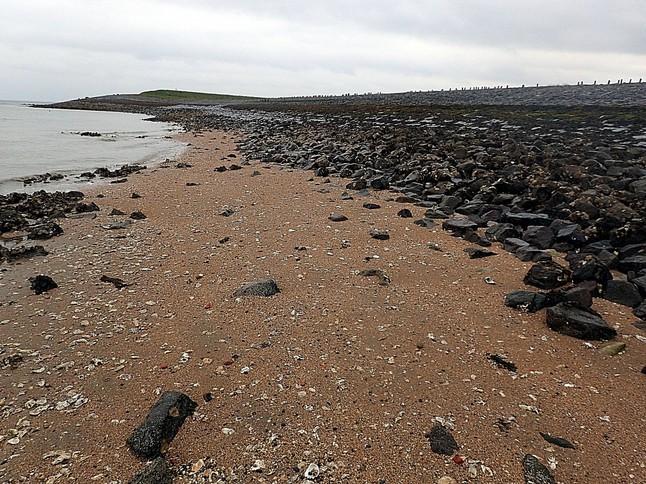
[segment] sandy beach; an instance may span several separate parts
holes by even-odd
[[[144,465],[127,449],[126,440],[164,390],[179,390],[199,404],[165,454],[181,482],[303,482],[309,464],[318,465],[316,482],[433,483],[446,476],[461,482],[522,483],[524,455],[535,454],[563,483],[646,481],[643,439],[646,429],[643,405],[646,344],[629,309],[598,298],[593,306],[618,331],[627,351],[612,357],[599,352],[600,342],[589,343],[555,333],[545,325],[545,313],[525,314],[503,306],[504,294],[520,288],[530,266],[494,245],[495,256],[470,261],[464,249],[473,245],[436,227],[423,228],[396,214],[405,207],[420,216],[425,209],[395,202],[388,190],[343,201],[344,180],[311,178],[311,173],[243,160],[235,148],[236,135],[217,132],[181,136],[192,145],[179,160],[130,176],[127,183],[102,186],[85,195],[102,209],[94,214],[60,221],[66,233],[45,243],[50,255],[3,266],[0,275],[0,327],[3,353],[0,443],[0,481],[5,482],[126,482]],[[271,276],[282,292],[270,298],[234,298],[233,293],[243,283]],[[438,422],[450,430],[459,447],[454,457],[433,453],[426,435]],[[33,295],[27,279],[38,274],[49,274],[60,287],[41,295]],[[105,229],[137,209],[147,216],[121,229]],[[539,432],[567,439],[575,449],[549,444]],[[492,353],[518,366],[514,373],[491,362]],[[99,280],[104,275],[121,279],[129,285],[121,289]],[[387,281],[360,275],[366,269],[382,269]],[[370,229],[388,230],[389,240],[371,238]],[[214,172],[214,167],[244,164],[240,170]],[[330,213],[344,214],[347,221],[330,222]],[[127,215],[109,216],[115,207]]]

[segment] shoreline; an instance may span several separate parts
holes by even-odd
[[[39,173],[12,176],[11,178],[0,179],[0,194],[7,194],[13,192],[31,193],[40,190],[44,190],[49,192],[61,190],[82,190],[96,183],[99,179],[87,178],[80,175],[104,168],[114,169],[129,164],[138,164],[146,166],[155,166],[170,158],[176,157],[186,150],[186,146],[178,143],[165,147],[166,139],[175,139],[175,135],[183,133],[182,127],[177,123],[157,120],[148,113],[121,113],[125,114],[136,114],[143,121],[154,123],[164,122],[164,126],[160,127],[160,131],[154,131],[152,127],[140,136],[135,136],[140,132],[132,131],[111,131],[112,126],[105,125],[106,130],[100,131],[101,139],[97,142],[107,142],[117,138],[121,145],[111,153],[104,154],[113,158],[113,162],[94,160],[83,166],[80,161],[84,157],[83,146],[80,150],[68,141],[65,147],[69,152],[69,160],[73,160],[78,166],[71,168],[61,168],[55,165],[60,164],[60,160],[50,160],[49,167],[43,166]],[[128,160],[121,159],[120,149],[128,148],[136,153],[142,150],[144,145],[149,152],[136,159]],[[132,144],[133,140],[140,137],[145,138],[140,146],[124,146],[123,143]],[[61,134],[77,136],[84,136],[79,132],[72,132],[62,131]],[[160,146],[149,147],[151,139],[155,141]],[[33,181],[32,183],[24,184],[23,181]],[[64,161],[63,165],[70,164]]]
[[[503,306],[504,295],[520,288],[531,263],[523,262],[495,244],[493,257],[470,261],[463,249],[474,246],[435,227],[428,229],[412,224],[425,208],[394,202],[394,193],[382,191],[344,201],[346,179],[313,177],[311,172],[257,162],[219,173],[212,169],[243,162],[233,133],[217,132],[178,135],[192,144],[176,161],[192,166],[159,166],[130,177],[126,183],[87,189],[85,201],[98,203],[102,211],[77,219],[61,219],[65,234],[45,242],[51,255],[8,266],[1,274],[0,321],[8,349],[23,355],[18,367],[2,369],[7,388],[0,446],[0,479],[46,480],[52,478],[126,482],[142,465],[124,444],[162,390],[181,390],[199,404],[195,415],[187,420],[166,454],[175,471],[198,469],[186,482],[196,482],[208,472],[231,481],[300,482],[310,463],[318,465],[322,482],[435,482],[444,476],[467,480],[473,467],[481,482],[522,482],[522,455],[536,454],[546,466],[556,459],[555,475],[562,482],[646,480],[643,456],[643,346],[630,309],[596,298],[593,306],[620,332],[628,350],[613,358],[597,352],[601,345],[562,336],[546,328],[544,313],[524,314]],[[465,465],[432,452],[425,434],[440,420],[451,427]],[[242,284],[269,275],[276,279],[282,292],[270,299],[236,298],[231,295]],[[37,273],[50,274],[60,287],[40,296],[32,295],[25,280]],[[148,217],[112,231],[102,228],[139,209]],[[539,431],[566,438],[576,444],[574,451],[547,444]],[[487,354],[500,354],[519,367],[513,374],[490,363]],[[364,269],[385,270],[391,283],[382,287],[375,278],[358,275]],[[120,278],[132,285],[120,290],[98,280],[103,275]],[[389,230],[389,240],[370,238],[370,229]],[[331,223],[327,217],[337,211],[349,220]],[[412,210],[414,218],[397,217],[402,207]],[[13,428],[20,437],[18,444],[7,444]],[[108,216],[113,207],[125,212],[125,216]],[[364,208],[364,202],[378,203],[379,209]]]

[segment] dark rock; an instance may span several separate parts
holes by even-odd
[[[16,209],[10,207],[0,208],[0,233],[12,231],[19,230],[27,225],[27,221],[23,215],[19,213]]]
[[[470,259],[476,259],[488,257],[492,256],[497,255],[496,253],[485,249],[478,248],[470,247],[463,250],[469,255]]]
[[[379,282],[377,283],[380,285],[386,286],[390,284],[390,279],[386,273],[382,270],[378,269],[366,269],[359,272],[359,275],[365,277],[377,277]]]
[[[541,226],[530,226],[523,232],[522,239],[532,245],[540,249],[546,249],[551,247],[554,241],[554,234],[549,227]]]
[[[63,231],[62,227],[53,221],[49,221],[42,224],[36,225],[29,227],[28,231],[28,238],[34,240],[46,240],[51,238],[55,236],[61,235]]]
[[[173,480],[173,474],[167,462],[162,457],[158,457],[149,463],[143,468],[137,472],[129,482],[129,484],[172,484]]]
[[[538,458],[528,453],[523,459],[523,467],[525,482],[525,484],[556,484],[556,481],[547,467],[538,460]]]
[[[212,171],[220,173],[227,171],[227,170],[226,166],[218,166]]]
[[[440,424],[435,424],[431,430],[424,435],[429,440],[431,448],[434,453],[451,456],[460,448],[450,432],[450,431]]]
[[[352,182],[351,182],[346,185],[346,188],[352,190],[356,190],[356,191],[365,189],[367,186],[367,182],[364,180],[356,180]]]
[[[128,446],[135,455],[143,459],[150,459],[158,457],[164,453],[180,429],[187,417],[191,416],[197,407],[196,403],[183,393],[175,391],[168,391],[163,393],[159,399],[150,410],[143,423],[137,428],[133,432],[127,440]]]
[[[534,286],[543,289],[552,289],[563,286],[569,282],[571,274],[569,270],[555,262],[551,261],[552,262],[540,262],[532,266],[524,279],[525,284]]]
[[[316,176],[321,177],[325,177],[329,176],[329,169],[326,167],[320,167],[316,170],[315,174]]]
[[[473,230],[477,229],[478,225],[470,220],[462,218],[454,218],[446,220],[441,224],[443,229],[451,232],[456,235],[460,236],[465,234],[469,230]]]
[[[640,305],[643,299],[636,286],[631,282],[620,280],[609,280],[607,283],[602,294],[604,298],[615,303],[634,308]]]
[[[485,230],[486,237],[490,239],[495,241],[502,242],[507,239],[512,238],[519,238],[521,235],[520,231],[512,224],[506,223],[496,223]]]
[[[388,178],[381,176],[383,177],[378,177],[374,178],[370,181],[370,185],[373,189],[378,190],[384,190],[388,188],[389,186],[389,182]]]
[[[235,164],[231,164],[228,168],[229,171],[235,171],[240,170],[243,168],[239,165]]]
[[[135,192],[132,193],[130,198],[134,199],[138,199],[142,198],[141,195]]]
[[[642,295],[642,296],[646,296],[646,275],[642,275],[644,276],[637,277],[630,279],[630,283],[631,281],[638,289]]]
[[[126,282],[119,278],[110,277],[110,276],[103,275],[100,279],[101,282],[109,283],[114,285],[115,288],[120,289],[124,288],[129,286],[131,284],[124,283]]]
[[[363,204],[363,207],[367,209],[377,209],[381,208],[381,206],[377,204],[367,202]]]
[[[500,355],[496,354],[487,354],[487,358],[491,361],[497,366],[511,372],[516,373],[517,371],[517,366],[513,362],[509,361],[504,357]]]
[[[77,213],[87,213],[97,211],[101,210],[100,209],[97,204],[93,202],[89,203],[79,202],[80,203],[76,204],[75,211]]]
[[[492,244],[490,240],[486,238],[481,236],[474,230],[467,230],[462,234],[462,238],[467,241],[473,243],[477,244],[483,247],[490,247]]]
[[[244,284],[232,294],[236,297],[254,296],[261,297],[269,297],[278,294],[280,290],[275,280],[268,278]]]
[[[29,283],[30,281],[32,291],[38,295],[58,287],[56,283],[51,277],[44,275],[40,275],[33,277],[29,278]]]
[[[638,306],[633,309],[633,314],[637,317],[643,320],[646,320],[646,301],[644,301]]]
[[[335,222],[340,222],[348,220],[348,218],[344,215],[337,213],[332,213],[328,218],[330,221]]]
[[[38,256],[46,256],[48,253],[43,246],[38,245],[32,246],[23,246],[13,247],[9,249],[0,245],[0,262],[4,261],[11,262],[22,259],[30,258]]]
[[[130,214],[130,219],[137,220],[142,220],[147,218],[145,214],[142,213],[144,212],[139,211],[135,211]]]
[[[389,234],[386,230],[382,230],[374,228],[369,231],[369,235],[374,239],[379,240],[389,240],[390,238]]]
[[[548,215],[540,213],[535,214],[526,212],[516,213],[508,212],[504,217],[504,221],[507,222],[524,227],[529,227],[530,225],[537,226],[549,226],[552,221]]]
[[[112,209],[112,210],[109,214],[109,216],[119,216],[126,215],[126,213],[122,211],[115,208],[116,209]]]
[[[419,219],[415,221],[414,220],[414,224],[420,226],[420,227],[429,228],[433,227],[436,225],[434,221],[430,219],[426,218],[422,218],[424,219]]]
[[[562,303],[552,307],[548,308],[546,314],[546,321],[548,326],[553,330],[565,335],[586,340],[607,340],[616,337],[616,331],[612,328],[594,311],[583,309],[566,303]]]
[[[230,208],[226,208],[219,213],[219,215],[225,217],[229,217],[235,214],[235,212],[234,210]]]
[[[412,212],[408,209],[401,209],[397,214],[399,217],[404,218],[412,218]]]
[[[514,253],[521,248],[526,247],[530,247],[529,243],[521,239],[517,238],[508,238],[503,241],[503,247],[506,251]]]
[[[547,296],[542,293],[527,291],[515,291],[506,295],[504,302],[506,306],[531,313],[536,312],[546,307],[547,300]]]
[[[646,269],[646,254],[640,254],[636,255],[619,260],[619,268],[624,272],[632,271],[637,272]]]
[[[592,290],[588,287],[582,286],[576,286],[567,290],[563,292],[564,300],[582,308],[591,308],[593,301],[593,294]]]
[[[552,261],[552,256],[548,252],[544,251],[532,246],[522,246],[517,249],[514,253],[515,256],[522,261],[527,262],[547,262]]]
[[[573,282],[577,283],[585,281],[595,281],[603,285],[607,284],[608,281],[612,279],[612,275],[607,266],[601,263],[597,257],[592,255],[587,255],[582,258],[571,262],[570,266],[572,270],[572,278]]]
[[[575,447],[572,443],[567,440],[563,438],[553,436],[547,433],[539,432],[543,439],[548,442],[559,447],[571,449],[575,449]]]

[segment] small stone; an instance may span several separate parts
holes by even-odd
[[[389,240],[390,237],[388,231],[384,230],[381,230],[374,228],[369,231],[369,235],[373,238],[377,240]]]
[[[378,204],[367,202],[363,204],[363,207],[370,210],[379,209],[382,207]]]
[[[412,212],[408,209],[401,209],[397,214],[399,217],[404,218],[411,218],[413,217]]]
[[[425,434],[425,437],[429,440],[431,448],[434,453],[446,455],[452,455],[460,448],[449,430],[440,424],[436,424],[430,431]]]
[[[546,321],[548,326],[553,330],[566,335],[585,340],[607,340],[616,337],[616,331],[611,327],[595,312],[591,310],[581,308],[564,303],[560,303],[553,307],[548,308],[546,312]]]
[[[564,448],[575,449],[575,447],[572,443],[565,439],[558,437],[553,436],[547,433],[539,432],[543,439],[552,444]]]
[[[348,219],[346,216],[338,213],[333,213],[327,218],[331,221],[334,222],[338,222],[347,221]]]
[[[29,278],[29,283],[30,281],[32,291],[36,294],[39,295],[50,290],[58,287],[57,283],[50,277],[46,275],[40,275],[33,277]]]
[[[605,345],[599,348],[599,352],[607,356],[615,356],[625,351],[626,347],[626,343],[622,342],[614,342]]]
[[[270,278],[268,278],[244,284],[233,293],[234,297],[254,296],[263,297],[270,297],[281,292],[275,280]]]
[[[551,474],[548,468],[544,465],[534,456],[534,455],[528,454],[523,458],[523,466],[525,482],[527,484],[557,484],[554,478]]]
[[[130,219],[135,220],[143,220],[147,218],[147,217],[143,212],[139,211],[135,211],[130,214]]]
[[[166,462],[162,457],[158,457],[148,464],[136,474],[129,482],[129,484],[171,484],[173,481],[173,475],[170,468]]]

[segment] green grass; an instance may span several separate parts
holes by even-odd
[[[216,101],[239,100],[250,100],[257,99],[259,98],[248,96],[243,96],[223,94],[206,93],[189,91],[167,90],[154,90],[150,91],[145,91],[140,93],[139,96],[167,101]]]

